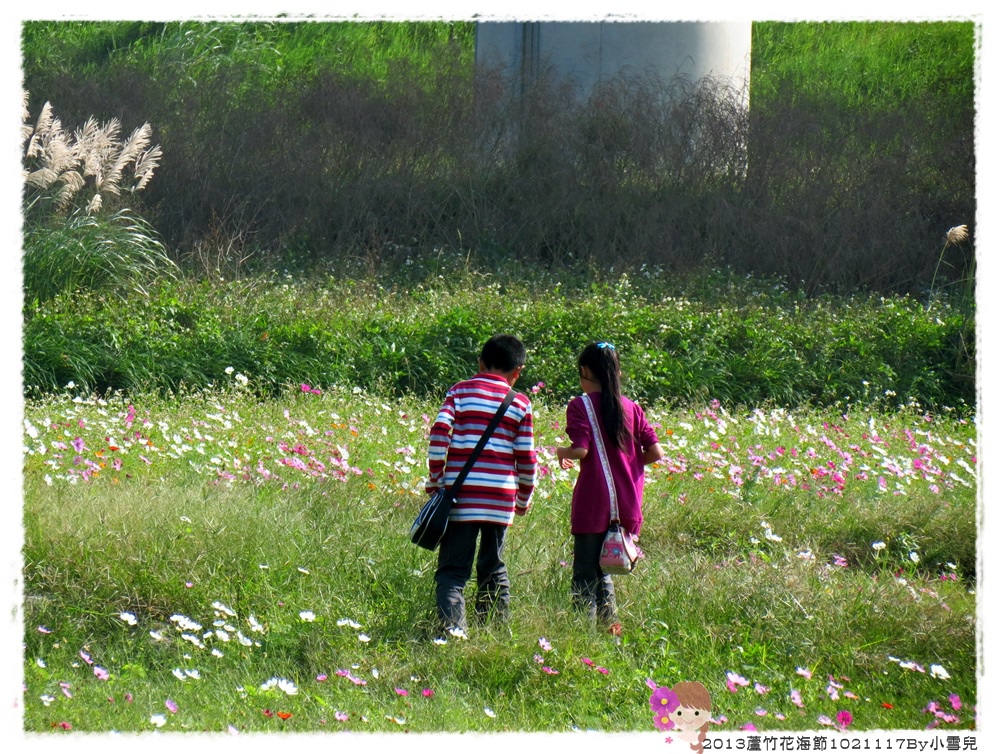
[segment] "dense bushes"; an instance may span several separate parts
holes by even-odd
[[[147,198],[146,213],[176,255],[203,261],[206,244],[274,268],[302,260],[336,272],[348,258],[363,257],[373,270],[399,254],[443,248],[471,249],[489,265],[499,256],[546,267],[660,265],[679,272],[710,263],[781,278],[812,293],[833,288],[918,293],[926,290],[947,228],[972,221],[975,214],[972,75],[973,24],[756,24],[750,113],[741,108],[742,94],[718,82],[662,81],[650,76],[620,76],[584,100],[569,81],[544,76],[523,101],[515,97],[501,71],[472,70],[472,24],[58,24],[39,22],[25,25],[25,82],[37,97],[53,100],[71,121],[91,115],[154,123],[166,157]],[[972,245],[958,249],[945,272],[951,280],[968,276]]]
[[[717,289],[705,299],[676,297],[661,276],[650,274],[631,281],[627,275],[580,290],[558,284],[533,288],[476,275],[401,291],[330,281],[328,286],[297,283],[289,279],[222,284],[170,283],[139,306],[89,294],[59,299],[33,313],[25,325],[25,383],[29,392],[59,389],[70,381],[93,390],[155,388],[166,390],[232,381],[226,367],[249,377],[252,388],[266,394],[288,386],[336,384],[433,395],[470,373],[482,342],[495,332],[514,331],[529,345],[529,360],[519,387],[526,389],[540,382],[555,396],[566,397],[578,390],[574,367],[577,351],[591,339],[615,341],[623,358],[630,393],[645,400],[722,400],[730,404],[873,403],[960,407],[976,403],[971,323],[941,300],[928,309],[909,297],[805,300],[783,289],[721,274],[705,285]]]

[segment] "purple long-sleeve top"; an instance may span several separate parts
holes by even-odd
[[[643,520],[641,507],[643,498],[644,476],[643,451],[659,441],[640,405],[623,396],[624,417],[630,436],[630,441],[624,450],[618,449],[610,440],[604,427],[600,408],[601,392],[595,392],[572,399],[567,408],[567,434],[573,447],[587,448],[587,454],[581,461],[579,474],[573,493],[571,509],[571,534],[600,533],[607,531],[610,523],[610,497],[584,401],[591,400],[607,453],[617,498],[621,526],[634,535],[638,536]]]

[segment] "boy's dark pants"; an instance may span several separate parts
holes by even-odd
[[[450,521],[440,545],[438,563],[435,575],[437,612],[444,629],[455,627],[466,629],[464,588],[470,577],[474,559],[476,567],[477,584],[476,615],[481,621],[491,616],[502,621],[509,616],[509,583],[507,570],[502,558],[507,526],[496,524]],[[477,537],[480,537],[478,558],[475,553]]]
[[[608,626],[616,620],[616,605],[615,594],[611,576],[600,569],[599,562],[600,554],[606,533],[598,534],[574,534],[572,592],[574,604],[585,612],[591,620],[599,620]]]

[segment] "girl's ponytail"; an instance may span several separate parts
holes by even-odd
[[[620,380],[620,366],[615,347],[607,342],[591,343],[582,351],[578,359],[578,368],[587,367],[601,386],[601,414],[606,432],[609,438],[619,450],[625,451],[631,437],[631,430],[626,424]]]

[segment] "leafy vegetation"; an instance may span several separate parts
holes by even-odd
[[[175,258],[200,263],[206,245],[281,268],[296,262],[337,267],[360,255],[375,269],[401,250],[430,258],[440,249],[459,250],[489,268],[497,255],[548,269],[660,266],[680,274],[712,265],[781,280],[810,294],[856,290],[925,296],[945,233],[975,217],[974,76],[975,29],[972,23],[755,24],[750,111],[743,109],[743,94],[720,82],[619,75],[586,98],[568,81],[545,75],[523,99],[509,86],[506,71],[475,68],[472,23],[179,23],[27,22],[23,34],[26,85],[75,123],[91,116],[154,124],[167,159],[138,211],[159,231]],[[970,278],[972,243],[953,248],[941,273],[947,282]]]
[[[649,686],[697,678],[712,693],[714,729],[817,730],[843,709],[853,713],[852,729],[967,729],[976,720],[976,426],[951,412],[781,409],[728,410],[714,400],[681,408],[647,404],[667,457],[648,473],[641,544],[646,554],[635,575],[615,578],[624,631],[620,645],[570,611],[568,507],[575,471],[561,471],[552,447],[563,443],[564,403],[536,384],[518,384],[533,397],[541,469],[531,511],[510,530],[506,558],[512,575],[513,615],[509,625],[470,626],[470,639],[434,643],[433,578],[435,556],[408,543],[406,533],[422,501],[427,432],[441,396],[396,398],[354,387],[327,390],[301,385],[263,402],[254,397],[254,380],[234,371],[212,391],[96,398],[72,389],[27,404],[25,415],[25,728],[30,731],[319,731],[650,731]]]
[[[449,270],[399,288],[353,277],[298,280],[289,274],[229,281],[179,281],[162,284],[138,307],[94,294],[64,296],[30,310],[25,324],[24,381],[30,393],[58,390],[71,381],[87,390],[167,391],[222,383],[226,366],[251,376],[258,391],[274,396],[286,384],[355,385],[398,393],[434,394],[463,375],[482,342],[496,332],[514,332],[526,342],[530,356],[524,379],[544,383],[561,398],[577,390],[572,364],[579,349],[590,340],[613,340],[629,366],[629,389],[642,400],[682,402],[717,397],[730,405],[836,405],[882,401],[889,407],[912,402],[931,407],[971,408],[976,403],[973,323],[941,297],[928,306],[907,297],[805,298],[777,284],[720,273],[684,282],[656,271],[591,280],[537,276],[531,281],[461,269],[462,259],[453,259]]]

